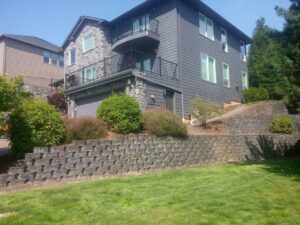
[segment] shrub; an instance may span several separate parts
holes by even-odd
[[[191,112],[194,117],[199,120],[199,121],[202,125],[207,126],[207,120],[208,120],[216,116],[222,112],[222,110],[221,106],[214,102],[202,99],[203,98],[198,97],[198,98],[193,99],[191,103]]]
[[[141,130],[142,126],[142,117],[138,102],[133,98],[127,95],[123,94],[117,95],[115,94],[110,97],[102,101],[100,105],[97,110],[97,117],[103,119],[109,128],[116,132],[124,134],[135,133]]]
[[[104,122],[100,119],[99,119],[92,117],[81,117],[83,118],[73,119],[65,119],[66,132],[65,141],[66,143],[70,143],[73,140],[81,140],[98,139],[106,136],[107,134],[107,129],[105,126]]]
[[[9,136],[12,143],[12,150],[14,154],[18,157],[22,157],[25,153],[32,152],[34,147],[49,146],[55,145],[60,143],[64,136],[65,130],[63,120],[59,112],[56,111],[55,107],[50,105],[42,100],[23,100],[19,106],[12,113],[9,120]]]
[[[159,137],[169,136],[176,137],[183,137],[183,138],[187,136],[187,130],[185,124],[176,116],[172,113],[168,111],[160,109],[155,110],[147,111],[143,113],[144,129],[147,133],[158,136]]]
[[[270,132],[273,133],[291,134],[293,131],[293,121],[290,117],[286,116],[280,116],[278,117],[273,119],[270,125]]]
[[[269,93],[266,88],[261,88],[251,87],[253,88],[245,89],[243,92],[245,102],[248,103],[262,101],[269,100]]]
[[[58,91],[54,93],[48,98],[48,102],[52,105],[54,105],[56,108],[57,109],[61,112],[66,112],[67,110],[67,101],[65,95],[60,91]]]

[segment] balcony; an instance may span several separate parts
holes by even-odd
[[[109,58],[100,61],[94,64],[89,65],[81,69],[66,75],[65,80],[65,89],[75,89],[81,86],[88,86],[103,82],[109,82],[113,80],[120,79],[130,76],[135,75],[147,79],[154,81],[160,84],[162,83],[171,84],[177,81],[176,74],[177,64],[163,59],[159,57],[151,56],[141,52],[132,50],[133,51],[128,51],[122,54],[117,54]]]
[[[154,46],[158,44],[160,40],[159,37],[159,21],[155,19],[150,20],[148,16],[144,16],[135,20],[127,26],[120,28],[116,28],[113,33],[114,33],[112,42],[113,42],[112,46],[112,50],[119,53],[123,52],[124,50],[132,48],[137,49],[142,49],[148,46]]]

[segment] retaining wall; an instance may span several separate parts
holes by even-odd
[[[33,153],[26,154],[25,159],[17,162],[17,166],[10,168],[8,173],[0,175],[0,187],[39,181],[58,180],[73,178],[124,174],[130,172],[139,172],[154,171],[171,168],[194,166],[216,163],[227,162],[237,162],[276,158],[282,156],[299,141],[299,134],[295,135],[276,135],[222,136],[193,136],[184,140],[171,138],[161,138],[140,135],[134,136],[122,136],[114,140],[75,141],[70,145],[47,148],[35,148]]]

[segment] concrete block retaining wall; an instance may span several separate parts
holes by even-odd
[[[114,140],[104,140],[76,141],[69,145],[64,146],[35,148],[33,153],[26,154],[25,159],[18,162],[16,166],[9,169],[9,173],[0,175],[0,187],[39,181],[58,180],[58,181],[70,178],[74,178],[113,175],[124,174],[130,172],[141,172],[154,171],[172,168],[194,166],[216,163],[227,162],[239,162],[273,158],[281,156],[299,141],[299,134],[295,135],[279,135],[219,136],[192,136],[187,139],[161,138],[150,136],[139,135],[135,136],[122,136]]]

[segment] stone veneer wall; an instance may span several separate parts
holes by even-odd
[[[299,135],[276,135],[260,136],[256,135],[250,136],[192,136],[185,140],[179,139],[137,135],[138,136],[122,136],[114,140],[104,140],[78,141],[74,142],[70,145],[47,148],[35,148],[33,153],[26,154],[25,159],[18,162],[17,166],[10,168],[9,173],[0,175],[0,187],[39,181],[58,180],[58,181],[70,178],[75,178],[97,176],[116,175],[131,172],[141,172],[154,171],[171,168],[194,166],[206,164],[228,162],[239,162],[274,158],[281,156],[299,141]]]

